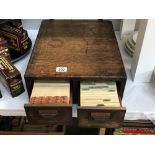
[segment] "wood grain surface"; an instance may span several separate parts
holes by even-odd
[[[126,77],[125,71],[123,65],[118,46],[115,35],[113,29],[112,23],[108,21],[86,20],[46,20],[42,22],[36,42],[33,51],[25,76],[27,77],[40,78],[38,77],[47,78],[57,78],[55,79],[64,78],[80,78],[85,79],[89,78],[102,79],[113,79],[113,80]],[[56,72],[56,67],[67,67],[67,72],[61,73]]]
[[[125,113],[126,112],[125,108],[121,107],[105,107],[101,108],[96,106],[97,107],[84,107],[82,106],[78,108],[78,120],[79,126],[85,127],[89,127],[106,128],[113,128],[120,127],[122,124],[124,119]]]
[[[44,20],[41,25],[35,44],[27,69],[25,75],[25,79],[29,96],[30,98],[34,82],[34,81],[39,80],[58,80],[56,81],[67,80],[71,85],[71,92],[74,94],[70,94],[72,98],[71,100],[71,104],[61,105],[35,105],[26,104],[25,107],[28,118],[32,123],[45,124],[58,124],[62,125],[71,124],[72,112],[72,104],[78,104],[78,124],[83,127],[95,127],[99,128],[104,127],[111,128],[121,126],[124,119],[125,112],[125,108],[121,107],[121,104],[117,107],[112,107],[84,106],[80,106],[80,82],[85,81],[90,81],[94,80],[99,81],[111,81],[116,82],[117,89],[118,95],[120,99],[122,98],[126,81],[126,75],[115,34],[113,28],[112,23],[108,21],[86,20]],[[56,67],[65,67],[67,71],[63,72],[56,72]],[[49,109],[51,114],[49,116]]]

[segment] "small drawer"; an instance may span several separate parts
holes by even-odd
[[[59,82],[45,81],[35,81],[34,84],[31,95],[29,104],[25,104],[25,109],[29,123],[34,124],[43,124],[47,125],[48,124],[67,125],[71,123],[72,115],[72,95],[71,91],[72,89],[70,85],[70,83],[63,82]],[[64,101],[63,100],[57,100],[55,99],[60,98],[65,96],[66,97],[67,96],[69,100],[68,101],[64,103]],[[35,97],[35,101],[34,99]]]
[[[78,110],[78,112],[79,126],[88,127],[95,127],[102,128],[100,127],[107,128],[113,128],[120,127],[124,119],[126,109],[122,107],[119,108],[115,107],[106,107],[102,108],[98,107],[79,107]]]
[[[78,112],[79,126],[88,127],[95,127],[102,128],[100,127],[107,128],[115,128],[121,126],[122,122],[123,122],[126,110],[121,104],[119,98],[117,91],[117,87],[115,83],[113,82],[81,82],[80,87],[80,105],[78,108]]]

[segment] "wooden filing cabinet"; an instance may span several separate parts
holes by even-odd
[[[35,124],[49,124],[72,125],[72,104],[77,104],[78,106],[77,113],[78,125],[84,127],[96,127],[113,128],[121,126],[124,119],[126,109],[121,105],[121,101],[123,94],[126,81],[126,75],[116,39],[113,28],[112,23],[108,21],[86,20],[44,20],[41,25],[35,44],[27,69],[25,75],[25,79],[28,93],[30,98],[35,81],[39,80],[44,81],[60,81],[65,80],[70,83],[71,97],[69,105],[57,104],[37,104],[33,105],[28,103],[24,105],[29,122]],[[117,90],[120,101],[120,107],[99,107],[95,106],[89,107],[82,107],[80,104],[80,81],[104,81],[106,82],[111,81],[116,82]]]

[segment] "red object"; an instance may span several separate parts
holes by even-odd
[[[46,97],[41,96],[37,97],[31,97],[30,102],[32,104],[68,104],[69,102],[69,98],[66,96],[48,96]]]
[[[119,130],[123,133],[134,134],[154,134],[154,131],[150,129],[142,128],[121,128],[121,130]]]

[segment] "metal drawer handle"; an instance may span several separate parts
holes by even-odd
[[[43,119],[49,120],[54,118],[57,117],[58,113],[58,111],[56,110],[39,110],[39,116]]]
[[[107,121],[111,119],[111,113],[106,112],[102,113],[104,112],[91,112],[91,119],[96,121],[97,122],[102,122],[100,123]]]

